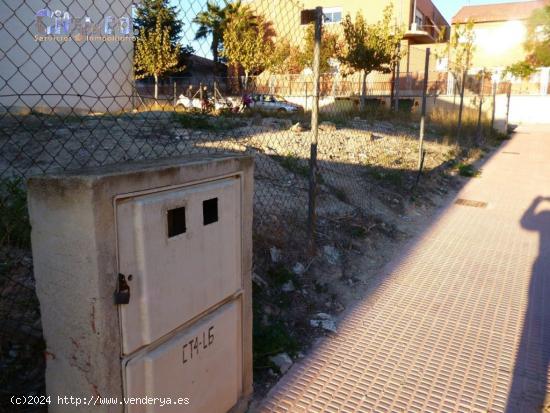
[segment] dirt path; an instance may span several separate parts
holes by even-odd
[[[322,342],[301,362],[296,364],[270,393],[258,411],[269,412],[540,412],[550,408],[550,165],[550,126],[520,127],[512,140],[503,145],[484,166],[480,177],[471,180],[418,237],[409,243],[403,254],[395,259],[379,273],[369,295],[348,311],[338,327],[338,333]]]

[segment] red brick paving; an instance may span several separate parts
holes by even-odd
[[[487,202],[485,209],[451,203],[426,232],[413,242],[403,255],[389,264],[380,276],[373,293],[348,313],[339,326],[339,333],[321,344],[305,359],[294,367],[271,392],[258,410],[264,412],[488,412],[527,413],[550,410],[550,126],[520,127],[512,140],[505,143],[483,167],[481,177],[472,179],[456,198]]]

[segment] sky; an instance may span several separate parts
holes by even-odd
[[[207,0],[170,0],[170,4],[178,9],[181,17],[185,24],[182,31],[183,35],[182,42],[183,44],[192,46],[195,50],[195,54],[209,58],[212,58],[212,54],[209,48],[211,38],[200,40],[202,41],[194,41],[194,34],[199,26],[191,22],[197,14],[199,12],[205,8]],[[222,4],[221,0],[218,2]]]

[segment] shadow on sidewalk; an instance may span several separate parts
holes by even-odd
[[[506,413],[531,412],[550,412],[550,400],[545,400],[548,384],[548,375],[550,364],[550,198],[537,197],[521,218],[521,224],[524,229],[539,232],[539,254],[534,264],[528,292],[528,304],[524,319],[521,340],[516,357],[512,385],[509,392]],[[543,206],[547,208],[541,210]]]

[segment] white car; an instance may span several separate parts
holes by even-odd
[[[275,111],[283,113],[293,113],[303,111],[303,107],[297,104],[295,104],[286,100],[282,97],[277,95],[265,94],[250,94],[251,102],[250,108],[255,109],[269,111]]]
[[[189,98],[181,94],[178,98],[176,102],[176,106],[182,106],[187,109],[198,109],[198,110],[202,109],[202,101],[198,98]],[[215,110],[230,109],[235,105],[230,99],[222,100],[215,100],[211,98],[209,100],[212,106]]]

